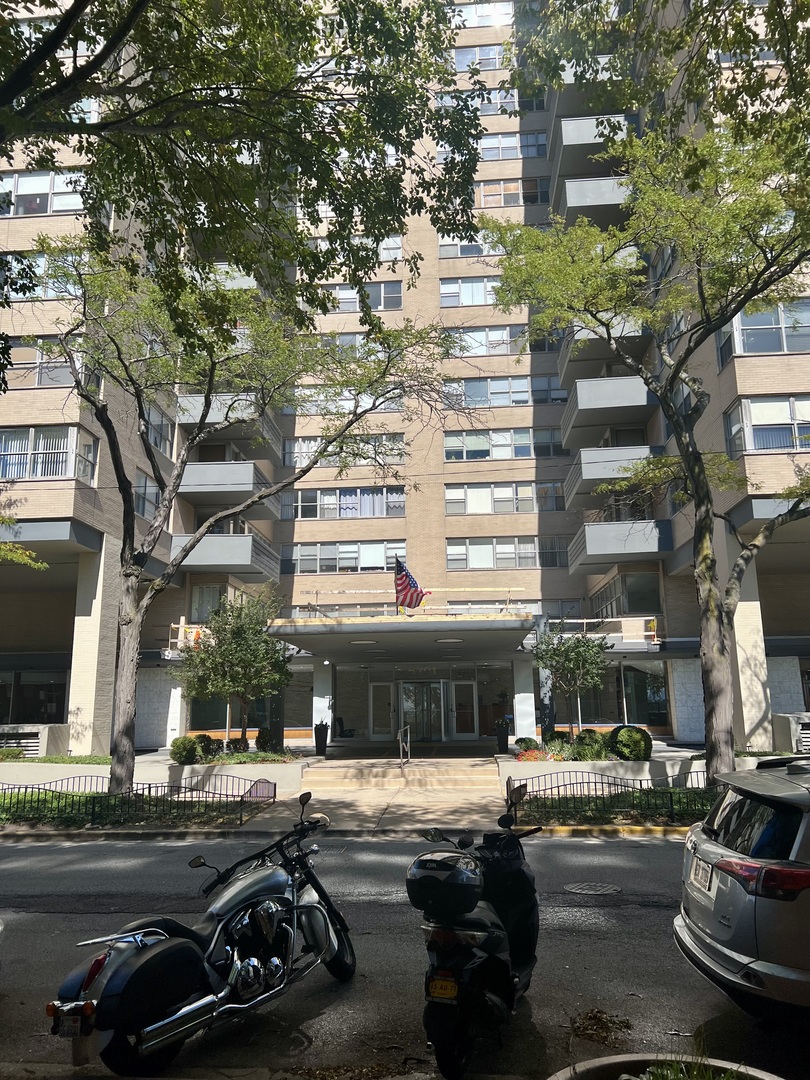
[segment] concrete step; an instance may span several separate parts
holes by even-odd
[[[494,762],[484,762],[471,765],[461,765],[452,762],[436,763],[411,762],[401,771],[399,765],[388,762],[333,764],[324,762],[312,765],[304,772],[302,783],[305,788],[314,790],[369,789],[394,788],[404,787],[422,789],[465,788],[486,791],[500,790],[498,770]]]

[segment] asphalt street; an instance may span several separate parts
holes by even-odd
[[[696,1045],[709,1055],[772,1070],[787,1080],[807,1080],[805,1039],[755,1024],[689,968],[672,943],[671,926],[678,904],[682,842],[671,839],[535,839],[525,842],[537,879],[542,913],[538,965],[529,995],[521,1002],[502,1045],[480,1043],[469,1073],[544,1078],[573,1061],[617,1051],[693,1052]],[[341,840],[326,836],[320,845],[318,872],[349,918],[358,959],[357,978],[343,986],[319,969],[270,1007],[234,1026],[188,1042],[170,1075],[200,1078],[260,1066],[311,1076],[310,1070],[334,1070],[335,1074],[375,1076],[433,1069],[421,1026],[422,992],[425,958],[418,913],[409,906],[403,884],[406,866],[425,844],[421,841]],[[51,1065],[61,1076],[70,1059],[70,1046],[48,1035],[44,1007],[63,975],[81,959],[74,942],[115,928],[134,916],[154,912],[194,920],[207,906],[197,893],[206,872],[189,870],[187,860],[197,852],[221,866],[252,850],[246,839],[225,841],[11,844],[0,849],[0,916],[6,924],[0,972],[0,1063],[12,1068],[34,1067],[42,1077]],[[614,1032],[610,1045],[575,1034],[590,1010],[602,1010]],[[584,884],[606,887],[597,893],[571,890]],[[96,1070],[77,1070],[76,1077],[96,1075]]]

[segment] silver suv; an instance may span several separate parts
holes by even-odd
[[[674,921],[675,942],[694,967],[750,1014],[765,1015],[774,1011],[774,1004],[810,1008],[810,759],[762,759],[756,769],[718,776],[728,786],[703,823],[691,826],[685,844],[681,911]]]

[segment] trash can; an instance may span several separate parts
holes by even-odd
[[[327,738],[329,727],[328,723],[324,722],[319,722],[314,726],[315,752],[317,756],[325,756],[327,743]]]

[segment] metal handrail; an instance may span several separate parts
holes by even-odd
[[[400,728],[397,736],[399,744],[400,766],[401,772],[404,772],[405,764],[410,763],[411,758],[410,741],[410,731],[411,725],[409,724]]]

